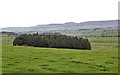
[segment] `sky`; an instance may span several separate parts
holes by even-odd
[[[70,22],[74,22],[78,23],[87,21],[91,21],[108,20],[113,20],[118,19],[118,4],[119,0],[0,0],[0,28],[7,27],[25,27],[34,26],[39,24],[43,25],[41,24],[61,23]]]

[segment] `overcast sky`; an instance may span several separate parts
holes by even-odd
[[[40,24],[60,23],[70,22],[74,22],[78,23],[86,21],[90,21],[107,20],[114,20],[118,18],[118,1],[120,0],[0,0],[0,28],[7,27],[23,27],[34,26]]]

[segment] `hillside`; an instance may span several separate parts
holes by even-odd
[[[98,38],[100,39],[91,38],[90,41],[92,45],[92,50],[81,50],[58,48],[46,48],[38,47],[40,48],[35,47],[17,46],[12,46],[12,41],[14,38],[15,37],[7,36],[6,38],[6,36],[2,38],[3,43],[3,47],[2,45],[3,50],[2,54],[3,54],[2,58],[3,62],[2,67],[2,72],[4,73],[118,73],[118,42],[117,44],[118,39],[116,38]],[[92,74],[94,75],[96,74]]]
[[[75,31],[81,29],[88,29],[101,28],[114,27],[118,26],[118,20],[108,20],[106,21],[90,21],[78,23],[70,22],[62,24],[50,24],[42,25],[38,25],[31,27],[13,27],[1,28],[0,31],[16,32],[18,33],[19,32],[23,32],[23,33],[27,32],[25,33],[38,32],[54,32],[69,31]]]

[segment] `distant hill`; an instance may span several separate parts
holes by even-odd
[[[17,35],[19,34],[12,32],[6,32],[2,31],[4,32],[0,32],[0,35],[5,36]]]
[[[67,31],[71,31],[83,29],[90,29],[101,28],[114,27],[118,26],[118,20],[107,20],[105,21],[91,21],[78,23],[70,22],[62,24],[52,24],[42,25],[38,25],[31,27],[13,27],[1,28],[0,31],[14,32],[18,32],[16,33],[20,32],[24,33],[39,32],[56,32]]]

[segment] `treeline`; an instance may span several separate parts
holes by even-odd
[[[19,34],[12,32],[3,31],[1,32],[0,33],[1,34],[3,35],[1,36],[15,36]]]
[[[42,47],[57,48],[63,48],[78,49],[86,49],[91,50],[91,46],[89,41],[87,40],[89,39],[86,39],[75,37],[63,35],[43,35],[45,34],[38,35],[38,33],[34,34],[24,34],[19,36],[14,39],[13,44],[14,46],[18,45],[19,46],[24,46],[22,45],[27,46]]]

